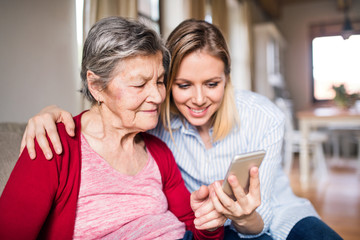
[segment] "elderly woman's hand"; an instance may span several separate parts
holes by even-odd
[[[264,224],[262,219],[260,215],[255,211],[257,207],[261,205],[260,183],[258,169],[257,167],[252,167],[250,170],[250,183],[249,192],[246,194],[244,190],[240,185],[235,175],[230,175],[228,179],[233,192],[236,198],[236,201],[230,198],[222,189],[221,182],[219,181],[214,182],[211,186],[213,187],[216,194],[211,194],[211,199],[214,205],[218,212],[224,215],[231,220],[234,227],[240,232],[246,234],[257,234],[261,232],[263,228]]]
[[[49,160],[53,157],[46,135],[47,134],[51,141],[57,154],[61,154],[62,150],[62,146],[59,137],[56,126],[56,123],[62,122],[65,125],[67,133],[71,136],[74,136],[74,129],[75,127],[73,119],[70,113],[66,111],[61,109],[54,105],[51,105],[41,110],[37,115],[33,117],[29,120],[23,136],[20,149],[20,154],[26,146],[31,159],[35,159],[36,155],[34,144],[35,137],[46,158]]]
[[[214,231],[219,227],[223,226],[227,218],[222,214],[219,213],[215,208],[209,196],[212,194],[215,194],[214,190],[209,188],[205,186],[201,186],[198,190],[193,192],[191,195],[191,206],[195,214],[195,218],[194,223],[196,228],[200,230],[205,230]]]

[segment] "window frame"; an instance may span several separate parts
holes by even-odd
[[[330,99],[328,100],[320,100],[315,98],[314,85],[315,85],[314,81],[313,66],[313,45],[312,43],[314,39],[320,37],[341,36],[342,31],[344,23],[343,21],[335,21],[333,22],[326,22],[318,23],[310,25],[309,29],[310,35],[309,39],[310,41],[310,75],[311,83],[310,85],[311,89],[311,93],[312,103],[320,103],[332,101]],[[354,19],[356,20],[351,20],[353,30],[353,34],[360,34],[360,19]]]

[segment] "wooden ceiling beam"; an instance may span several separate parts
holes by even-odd
[[[284,6],[288,6],[298,4],[309,3],[325,1],[332,1],[334,2],[334,6],[341,11],[343,11],[348,10],[351,6],[351,4],[352,0],[254,0],[257,4],[262,10],[266,16],[272,20],[276,20],[280,18],[282,13],[282,9]]]
[[[280,17],[281,13],[281,0],[257,0],[258,3],[261,8],[268,17],[272,19],[277,19]]]

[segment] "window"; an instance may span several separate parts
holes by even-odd
[[[359,65],[360,61],[360,35],[352,35],[349,39],[345,40],[340,36],[335,36],[317,37],[312,40],[312,62],[313,84],[313,96],[315,101],[328,100],[332,99],[335,94],[332,88],[333,85],[338,86],[343,83],[349,93],[356,93],[360,92],[360,69]]]
[[[161,33],[160,16],[160,5],[159,0],[138,0],[138,11],[139,19],[145,20],[146,22],[150,23],[153,27],[159,34]]]

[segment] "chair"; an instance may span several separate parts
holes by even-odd
[[[283,164],[284,170],[289,176],[293,163],[293,157],[294,153],[299,152],[302,137],[300,132],[294,128],[294,121],[292,109],[292,103],[290,99],[278,98],[274,102],[285,115],[285,128],[283,150]],[[327,141],[328,135],[320,131],[312,131],[309,135],[309,145],[307,146],[312,156],[312,161],[311,163],[313,166],[317,176],[321,177],[324,179],[327,177],[328,173],[325,156],[323,148],[323,143]]]
[[[357,161],[356,165],[357,171],[360,177],[360,127],[354,126],[343,127],[333,126],[329,126],[331,144],[333,151],[333,155],[331,160],[331,164],[335,166],[342,166],[346,164],[345,160],[340,158],[340,145],[341,139],[346,139],[350,142],[348,143],[353,143],[357,144]],[[343,154],[347,156],[351,155],[350,154],[348,149],[347,151],[344,150],[347,154]]]

